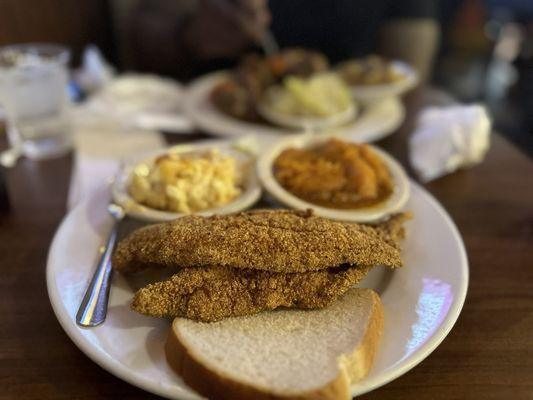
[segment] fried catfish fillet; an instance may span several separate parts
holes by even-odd
[[[371,267],[353,267],[345,265],[339,267],[301,273],[274,272],[219,266],[184,268],[167,280],[146,286],[137,292],[132,303],[132,309],[142,314],[157,317],[184,317],[200,321],[211,322],[230,317],[249,315],[282,307],[305,309],[325,308],[355,284],[362,280]]]
[[[384,224],[373,226],[339,222],[316,216],[311,213],[285,210],[267,210],[209,217],[185,216],[170,222],[148,226],[134,232],[120,242],[113,257],[113,267],[120,272],[132,272],[155,266],[177,268],[216,266],[289,273],[318,271],[342,265],[383,265],[395,268],[401,266],[399,239],[403,235],[401,225],[405,216],[401,213]]]

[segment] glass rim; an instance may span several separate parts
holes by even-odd
[[[46,57],[49,62],[55,62],[59,64],[67,64],[70,60],[71,53],[67,47],[63,45],[54,43],[38,42],[33,42],[29,43],[24,43],[0,46],[0,68],[14,68],[21,67],[15,64],[11,65],[5,61],[5,56],[9,54],[33,54],[39,57]]]

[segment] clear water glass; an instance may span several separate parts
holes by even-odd
[[[18,149],[26,156],[33,159],[42,159],[56,156],[66,153],[71,147],[72,143],[69,114],[69,101],[67,92],[68,76],[68,63],[70,59],[70,52],[62,46],[50,44],[23,44],[0,47],[0,102],[6,117],[9,142],[12,147]]]

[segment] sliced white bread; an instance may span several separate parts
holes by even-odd
[[[352,289],[326,309],[305,311],[283,310],[262,313],[251,316],[228,319],[213,323],[202,323],[180,318],[174,320],[165,348],[168,362],[190,387],[210,399],[257,399],[351,399],[349,385],[364,377],[371,367],[381,336],[383,325],[383,309],[379,296],[370,289]]]

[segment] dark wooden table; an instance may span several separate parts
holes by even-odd
[[[501,136],[493,134],[491,150],[483,164],[442,178],[426,186],[442,203],[456,222],[464,238],[470,263],[470,286],[465,306],[457,323],[447,338],[426,360],[397,380],[361,398],[368,399],[513,399],[533,399],[533,162]],[[65,213],[72,155],[43,163],[21,160],[15,168],[6,172],[12,206],[8,213],[0,217],[0,399],[152,399],[156,397],[119,380],[88,359],[68,338],[55,318],[46,293],[45,274],[46,257],[53,234]],[[412,130],[413,116],[421,105],[420,96],[412,95],[408,102],[408,119],[397,133],[379,143],[394,154],[406,165],[406,137]],[[5,139],[1,139],[0,147],[5,148]]]

